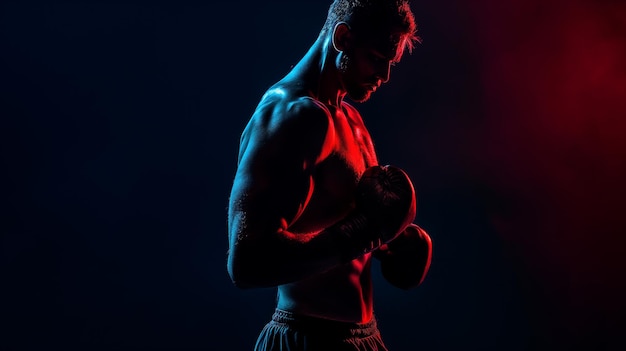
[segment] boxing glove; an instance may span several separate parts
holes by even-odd
[[[386,280],[397,287],[407,290],[421,284],[429,270],[432,256],[432,241],[428,233],[423,229],[417,225],[412,223],[396,238],[378,249],[372,252],[372,255],[380,260],[381,273]]]
[[[361,255],[371,251],[392,240],[398,235],[414,220],[416,213],[416,196],[411,180],[403,170],[395,166],[388,165],[384,166],[374,166],[365,170],[360,179],[355,191],[355,208],[350,214],[330,228],[333,232],[342,252],[343,261],[349,261]]]

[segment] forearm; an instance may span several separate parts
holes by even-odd
[[[370,167],[362,176],[355,192],[356,196],[354,209],[344,217],[328,227],[314,234],[296,234],[289,231],[299,214],[295,210],[293,215],[283,213],[290,211],[277,211],[281,216],[267,216],[268,211],[264,207],[271,199],[235,202],[236,206],[230,215],[229,230],[231,240],[228,265],[229,272],[234,283],[240,287],[265,287],[276,286],[300,280],[326,271],[340,264],[349,262],[373,250],[396,237],[415,216],[415,197],[412,185],[405,172],[393,166]]]
[[[324,272],[345,262],[345,255],[338,244],[335,229],[331,227],[314,234],[295,234],[285,230],[270,234],[266,234],[248,237],[233,243],[229,254],[228,267],[231,278],[236,285],[241,288],[264,287],[271,287],[293,282]]]
[[[276,286],[300,280],[326,271],[337,266],[348,262],[374,249],[375,243],[366,238],[372,235],[373,230],[367,219],[357,212],[353,212],[333,225],[315,234],[295,234],[285,230],[281,230],[275,233],[244,237],[231,245],[232,250],[229,254],[228,268],[233,282],[241,288],[262,287]]]

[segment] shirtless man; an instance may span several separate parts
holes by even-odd
[[[305,55],[285,76],[266,91],[241,136],[238,163],[229,201],[229,246],[227,268],[233,283],[240,288],[277,287],[277,305],[274,315],[260,333],[254,350],[386,350],[373,314],[371,267],[372,257],[379,259],[383,276],[390,283],[402,289],[409,289],[420,285],[429,269],[432,247],[428,234],[415,223],[415,192],[405,171],[393,166],[380,166],[370,136],[358,111],[344,100],[346,96],[354,102],[365,102],[374,91],[389,80],[390,69],[418,39],[414,17],[407,0],[335,0],[330,7],[327,19],[318,37]]]

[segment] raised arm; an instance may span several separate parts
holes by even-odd
[[[230,195],[228,224],[229,238],[228,271],[235,285],[242,287],[259,287],[274,286],[298,280],[326,270],[340,263],[340,255],[331,236],[324,233],[292,233],[289,227],[295,222],[305,209],[314,189],[312,174],[313,167],[330,153],[333,144],[334,130],[331,118],[323,108],[307,98],[289,102],[281,101],[281,96],[268,96],[259,106],[242,135],[238,165]]]
[[[354,193],[354,209],[345,216],[329,226],[310,233],[295,233],[290,229],[306,208],[314,190],[313,168],[333,151],[336,144],[332,118],[327,111],[312,100],[304,98],[293,102],[262,103],[242,135],[240,157],[229,201],[229,251],[227,269],[234,284],[242,288],[275,286],[292,282],[320,273],[372,251],[396,237],[415,218],[415,201],[414,190],[408,176],[400,169],[389,166],[372,166],[363,173]]]

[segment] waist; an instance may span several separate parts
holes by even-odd
[[[344,265],[338,266],[326,272],[295,282],[279,286],[276,309],[288,311],[301,315],[314,316],[321,316],[327,319],[354,323],[370,321],[373,311],[373,305],[372,286],[370,269],[371,257],[367,256]]]
[[[320,334],[326,337],[343,339],[353,337],[365,337],[370,336],[378,332],[377,323],[374,316],[367,322],[363,323],[345,322],[300,314],[284,310],[277,308],[273,314],[271,323],[286,326],[294,330],[302,332],[311,335]]]

